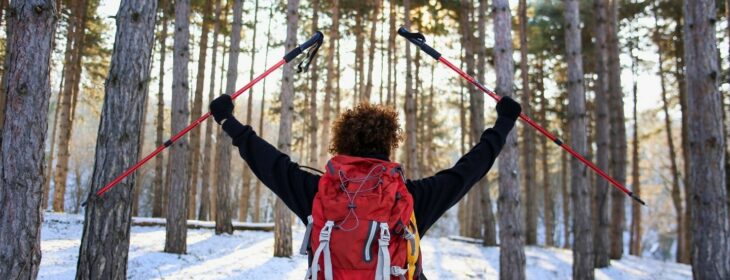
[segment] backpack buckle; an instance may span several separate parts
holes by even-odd
[[[325,225],[321,230],[319,240],[322,241],[329,241],[332,229],[334,226],[334,222],[332,221],[327,221]]]

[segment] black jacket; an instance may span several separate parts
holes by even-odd
[[[424,236],[427,231],[445,212],[459,201],[487,172],[491,168],[501,149],[509,132],[513,128],[515,121],[499,116],[493,127],[483,132],[478,143],[466,154],[462,156],[452,168],[443,170],[430,177],[407,180],[406,186],[413,198],[415,215],[420,236]],[[234,146],[238,147],[241,157],[245,159],[254,174],[270,189],[306,224],[312,209],[313,200],[318,188],[320,176],[301,170],[298,164],[291,161],[289,156],[279,151],[257,135],[250,126],[242,124],[234,118],[229,118],[221,127],[232,137]],[[385,156],[374,156],[375,159],[388,160]]]

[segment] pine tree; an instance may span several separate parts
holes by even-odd
[[[56,25],[56,7],[53,1],[33,1],[15,0],[9,6],[15,13],[7,19],[6,33],[8,33],[1,93],[4,98],[0,109],[5,115],[0,117],[0,162],[0,248],[0,279],[35,279],[38,273],[41,258],[40,239],[42,192],[44,168],[42,159],[47,128],[48,101],[51,94],[49,73],[53,31]],[[16,132],[23,132],[25,137],[15,137]]]
[[[156,1],[122,1],[116,18],[117,28],[109,73],[106,80],[105,96],[98,133],[94,167],[90,190],[96,192],[138,160],[140,146],[139,137],[127,137],[131,135],[139,135],[140,128],[144,122],[144,107],[148,93],[148,85],[155,27]],[[139,174],[132,174],[101,197],[90,196],[86,212],[83,232],[76,271],[76,279],[122,279],[126,278],[130,236],[132,196],[131,190],[135,188],[133,179]]]
[[[410,44],[406,44],[405,52],[406,62],[406,88],[406,93],[404,105],[404,109],[406,117],[406,130],[405,128],[406,138],[405,146],[406,152],[406,176],[409,178],[418,178],[420,175],[417,153],[416,124],[416,109],[415,96],[413,82],[411,48]],[[410,13],[410,0],[403,0],[404,10],[405,29],[410,29],[411,24]]]
[[[609,134],[611,123],[609,119],[609,102],[612,98],[609,91],[608,51],[607,30],[606,0],[594,0],[593,4],[595,20],[594,28],[596,53],[595,58],[595,70],[597,78],[594,86],[595,96],[595,116],[596,162],[597,168],[608,171],[611,153],[609,146]],[[610,264],[609,255],[610,242],[609,235],[609,198],[608,194],[611,188],[606,180],[597,180],[594,189],[592,202],[593,208],[593,231],[594,253],[595,257],[594,264],[596,268],[606,267]]]
[[[514,130],[509,134],[500,154],[499,167],[499,186],[498,211],[500,230],[500,279],[525,279],[525,260],[522,219],[522,210],[520,206],[519,187],[519,169],[518,165],[519,159],[516,135]],[[513,97],[514,73],[514,64],[512,58],[513,53],[511,32],[512,26],[509,4],[508,0],[493,0],[492,4],[495,40],[494,49],[495,67],[497,72],[496,93],[501,96],[508,96]]]
[[[588,149],[587,142],[586,128],[587,124],[586,120],[585,97],[583,81],[582,52],[581,40],[580,13],[578,0],[569,0],[565,2],[565,35],[566,55],[568,70],[568,120],[571,132],[570,145],[578,154],[586,154]],[[571,189],[574,239],[573,246],[573,279],[594,279],[594,263],[593,244],[591,228],[591,210],[589,200],[589,191],[588,186],[587,167],[579,162],[577,158],[573,158],[570,165],[571,173]]]
[[[535,135],[534,128],[525,125],[522,132],[523,136],[523,145],[522,150],[523,154],[524,178],[524,182],[526,197],[526,244],[533,245],[537,243],[537,218],[538,214],[537,189],[535,182],[534,174],[536,174],[536,156]],[[528,57],[527,34],[527,5],[526,0],[520,0],[518,9],[520,37],[520,68],[522,84],[522,91],[521,100],[524,114],[531,115],[531,104],[532,94],[529,87],[529,72]]]
[[[715,35],[715,1],[701,0],[696,2],[684,1],[683,13],[685,22],[684,29],[684,60],[686,64],[687,110],[688,119],[693,120],[689,123],[688,132],[690,170],[688,175],[690,184],[697,187],[692,189],[690,207],[692,231],[692,256],[693,278],[698,279],[730,279],[730,236],[728,224],[728,211],[726,199],[725,170],[725,147],[723,131],[721,98],[718,88],[719,66],[716,53],[717,47]]]
[[[286,66],[283,70],[281,88],[281,110],[279,132],[277,147],[282,153],[289,154],[291,150],[292,127],[294,104],[293,106],[294,90],[293,69]],[[292,253],[292,243],[291,212],[281,199],[277,198],[275,204],[275,228],[274,257],[290,257]],[[299,23],[299,0],[287,0],[287,33],[285,43],[285,49],[290,50],[296,47],[296,36]]]
[[[335,41],[339,36],[338,27],[339,29],[339,0],[334,0],[331,7],[332,21],[329,33],[329,43],[327,53],[327,79],[325,83],[325,93],[322,112],[322,128],[320,140],[323,142],[320,150],[318,166],[323,166],[328,156],[328,150],[330,138],[330,126],[332,111],[331,99],[334,94],[334,87],[336,72],[339,69],[335,69],[334,61],[335,55]]]
[[[171,145],[168,161],[168,173],[170,177],[168,184],[169,190],[167,204],[165,252],[180,254],[185,254],[187,247],[186,241],[187,237],[188,192],[189,184],[188,176],[189,172],[187,163],[189,147],[187,136],[184,136]],[[190,0],[175,0],[175,20],[172,93],[171,116],[171,130],[176,132],[182,130],[188,122],[189,118],[188,104],[189,100],[188,65],[190,56],[189,45],[190,32],[189,28]]]
[[[164,121],[164,87],[165,61],[167,45],[166,46],[167,32],[167,24],[166,0],[160,0],[161,19],[160,26],[162,27],[158,37],[160,52],[160,58],[158,80],[157,105],[156,126],[156,144],[158,147],[163,145]],[[158,155],[155,159],[155,168],[154,191],[152,217],[161,217],[163,214],[163,205],[166,194],[164,184],[164,175],[163,171],[164,155]]]

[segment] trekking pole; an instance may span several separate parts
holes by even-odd
[[[295,58],[311,47],[304,60],[299,63],[297,74],[307,70],[309,65],[315,57],[317,51],[323,42],[324,36],[319,30],[311,37],[300,45],[286,53],[282,59],[274,65],[269,68],[262,74],[258,76],[240,89],[235,92],[230,96],[233,101],[241,94],[249,89],[258,82],[270,74]],[[105,193],[132,173],[171,145],[211,116],[211,112],[207,112],[194,121],[185,128],[173,136],[162,145],[158,147],[151,153],[138,162],[108,184],[95,193],[95,197],[99,198]],[[82,206],[86,206],[87,201],[83,201]]]
[[[436,50],[426,44],[424,35],[420,33],[413,33],[402,27],[398,30],[398,34],[417,46],[423,51],[432,57],[457,73],[483,92],[497,101],[502,98],[494,92],[487,88],[472,77],[446,59]],[[570,147],[564,143],[557,137],[535,122],[525,114],[521,113],[519,118],[540,132],[555,143],[594,171],[599,175],[608,181],[615,187],[642,205],[646,205],[644,201],[620,183]]]

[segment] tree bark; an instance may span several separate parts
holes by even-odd
[[[690,120],[688,133],[690,162],[689,183],[693,186],[702,186],[693,189],[691,195],[692,254],[693,279],[730,279],[730,237],[728,219],[727,195],[725,185],[725,146],[722,128],[722,110],[720,93],[718,89],[719,66],[716,54],[717,47],[715,35],[715,1],[702,0],[696,2],[684,1],[683,13],[685,22],[684,29],[684,59],[686,66],[687,113]]]
[[[381,1],[377,0],[373,2],[374,7],[371,13],[371,18],[370,39],[368,59],[368,64],[367,83],[365,88],[360,99],[369,103],[373,86],[372,76],[374,67],[374,56],[376,47],[376,36],[378,17],[380,10]]]
[[[308,166],[317,165],[320,154],[318,152],[318,147],[319,139],[317,139],[318,124],[319,124],[317,117],[317,104],[318,88],[319,70],[318,63],[314,63],[310,65],[311,85],[311,96],[309,106],[309,118],[310,122],[309,129],[309,153]],[[318,25],[320,4],[318,0],[313,0],[311,5],[313,9],[312,23],[311,30],[312,34],[317,31],[319,27]]]
[[[566,0],[565,5],[565,21],[566,31],[565,36],[566,54],[568,69],[568,118],[571,134],[570,145],[578,154],[586,154],[587,150],[586,120],[585,97],[583,81],[582,55],[579,4],[578,0]],[[594,265],[593,238],[591,230],[591,211],[588,184],[587,167],[581,163],[575,158],[571,159],[571,191],[573,215],[573,231],[574,235],[573,250],[573,279],[594,279]]]
[[[672,184],[671,195],[674,207],[677,217],[677,244],[676,261],[680,263],[684,248],[683,241],[684,231],[688,229],[685,228],[683,205],[682,204],[680,182],[678,165],[676,160],[677,154],[674,145],[674,137],[671,117],[669,113],[669,105],[666,87],[663,53],[661,40],[659,32],[658,19],[656,12],[656,5],[653,8],[655,23],[655,29],[654,38],[658,48],[658,73],[660,80],[662,102],[665,121],[664,122],[666,131],[667,141],[669,147],[670,169],[672,176]]]
[[[499,187],[498,210],[500,230],[500,279],[525,279],[525,268],[526,264],[524,248],[522,217],[522,210],[520,206],[519,187],[519,158],[516,134],[513,129],[509,134],[501,152],[501,157],[499,161]],[[514,71],[512,40],[511,32],[512,28],[510,8],[508,0],[493,0],[492,5],[495,38],[494,51],[495,66],[497,72],[496,93],[501,96],[508,96],[513,97]]]
[[[157,105],[156,130],[156,146],[161,146],[164,142],[163,138],[164,130],[164,87],[165,61],[167,45],[166,46],[167,32],[167,21],[166,2],[161,0],[161,21],[160,25],[162,26],[160,34],[158,38],[160,50],[160,59],[158,79]],[[152,217],[163,217],[163,198],[166,194],[165,191],[163,167],[164,159],[164,154],[155,157],[155,169],[154,192]]]
[[[190,123],[202,114],[204,84],[205,80],[205,69],[207,52],[208,34],[209,34],[212,8],[212,1],[205,1],[203,9],[203,20],[201,28],[201,35],[199,43],[199,50],[196,81],[193,104],[190,116]],[[188,219],[195,219],[197,190],[200,159],[201,151],[200,152],[201,129],[193,129],[190,133],[190,149],[191,153],[188,160],[189,164],[190,180],[188,199]]]
[[[685,65],[684,56],[684,36],[682,32],[684,25],[681,14],[677,14],[675,18],[675,28],[673,33],[674,39],[675,68],[674,75],[678,85],[677,86],[679,93],[680,105],[680,109],[682,113],[681,126],[681,143],[684,162],[684,180],[685,194],[684,198],[685,206],[685,211],[683,219],[684,222],[683,227],[684,229],[681,241],[678,245],[682,246],[681,254],[679,257],[680,263],[690,264],[692,231],[690,227],[691,214],[692,206],[690,208],[692,191],[692,187],[689,183],[689,176],[691,163],[689,152],[690,152],[688,130],[689,124],[687,104],[687,94],[684,70]]]
[[[239,221],[246,221],[248,215],[249,201],[251,190],[251,171],[244,162],[243,170],[241,196],[239,199]],[[254,17],[254,23],[252,27],[253,34],[251,50],[252,50],[251,57],[251,61],[249,74],[249,81],[253,80],[256,51],[256,43],[257,27],[259,5],[259,1],[255,0]],[[246,124],[252,124],[253,98],[253,87],[249,91],[247,103]]]
[[[285,154],[289,154],[291,150],[292,125],[294,108],[293,98],[294,94],[293,69],[286,66],[283,70],[281,86],[281,110],[279,131],[279,135],[277,143],[277,148]],[[275,203],[275,240],[274,257],[290,257],[292,254],[292,245],[291,212],[279,197]],[[285,49],[290,50],[296,47],[296,38],[299,21],[299,0],[287,0],[287,33],[285,43]]]
[[[136,174],[132,174],[99,199],[92,194],[97,191],[138,160],[138,153],[139,147],[139,132],[144,122],[143,108],[146,103],[150,73],[151,56],[154,39],[155,15],[158,1],[122,1],[116,17],[117,27],[109,74],[106,80],[105,98],[99,127],[94,166],[86,215],[76,272],[76,279],[126,279],[127,261],[129,248],[131,219],[131,197]]]
[[[57,133],[59,113],[58,105],[60,101],[61,93],[63,89],[63,76],[64,70],[62,70],[62,76],[59,90],[57,96],[56,102],[56,107],[54,111],[54,116],[52,126],[52,131],[50,137],[50,151],[46,154],[47,158],[46,167],[44,177],[45,178],[43,187],[42,202],[41,204],[42,210],[46,210],[50,201],[50,183],[52,180],[51,174],[53,170],[52,166],[53,166],[55,152]],[[3,114],[5,105],[4,101],[6,96],[2,95],[4,96],[0,96],[0,108],[4,108],[0,112],[0,125],[3,121],[2,113]],[[0,89],[0,94],[2,94],[2,89]]]
[[[226,140],[221,140],[230,138],[224,130],[220,129],[216,138],[223,141],[216,141],[216,178],[215,183],[217,196],[216,201],[217,210],[215,218],[216,224],[216,234],[227,233],[232,235],[232,214],[230,194],[230,160],[231,154],[230,150],[231,144]],[[233,8],[233,23],[231,33],[226,81],[225,94],[231,94],[236,90],[237,70],[238,58],[240,50],[240,37],[242,25],[242,0],[235,0]]]
[[[408,178],[416,178],[420,177],[420,173],[417,155],[416,122],[416,108],[414,90],[413,85],[411,48],[410,44],[406,44],[405,52],[406,56],[406,93],[404,107],[406,118],[406,141],[405,145],[406,149],[406,173]],[[411,22],[410,17],[410,0],[404,0],[404,14],[405,28],[410,29]]]
[[[563,248],[570,248],[571,244],[571,239],[570,239],[572,227],[571,229],[570,225],[570,211],[571,207],[569,191],[569,184],[570,179],[568,176],[568,162],[567,153],[563,153],[561,156],[561,170],[562,174],[561,176],[562,180],[561,184],[562,198],[562,210],[564,235],[563,240]],[[563,122],[564,127],[568,127],[567,126],[566,122]],[[565,135],[569,135],[566,132]]]
[[[608,44],[608,77],[610,97],[607,102],[609,103],[611,128],[610,145],[611,154],[609,166],[616,180],[620,183],[625,185],[626,179],[627,153],[627,143],[625,123],[623,95],[620,76],[621,70],[619,55],[618,22],[618,0],[609,0],[608,5],[607,46]],[[612,259],[621,259],[623,252],[623,247],[624,239],[623,234],[625,227],[625,194],[616,189],[609,190],[611,197],[611,206],[612,210],[610,228],[610,236],[611,244],[608,256]]]
[[[633,128],[634,134],[632,146],[632,191],[636,196],[640,196],[641,192],[639,168],[639,144],[638,121],[637,105],[638,101],[637,97],[638,85],[636,77],[638,77],[638,67],[639,59],[634,53],[633,47],[637,45],[639,40],[637,36],[631,39],[635,40],[632,48],[630,52],[632,60],[632,73],[634,78],[632,87],[633,97]],[[641,214],[641,205],[637,203],[631,203],[631,216],[630,239],[629,254],[637,256],[641,256],[641,243],[642,237]],[[637,32],[637,30],[632,31]]]
[[[189,171],[187,162],[189,149],[187,136],[184,136],[171,145],[168,162],[168,173],[170,177],[168,184],[169,190],[167,203],[165,252],[180,254],[185,254],[187,246],[186,241],[187,235],[186,220],[187,216],[189,179],[188,178]],[[188,64],[190,56],[189,47],[189,39],[190,35],[189,28],[190,0],[175,0],[175,21],[172,92],[171,117],[171,131],[176,132],[181,131],[187,124],[189,119],[188,102],[189,104]]]
[[[548,148],[547,137],[540,137],[540,141],[542,161],[542,175],[543,193],[544,199],[543,203],[544,209],[544,219],[546,240],[545,243],[546,246],[555,246],[555,207],[554,192],[552,188],[548,158]],[[539,58],[537,66],[537,91],[539,95],[541,111],[540,112],[540,120],[544,125],[549,123],[547,118],[548,104],[545,94],[544,81],[544,67],[542,58]]]
[[[594,108],[595,112],[596,166],[602,170],[609,170],[610,157],[612,154],[609,146],[611,123],[609,119],[609,103],[612,98],[609,91],[609,81],[608,60],[609,54],[607,38],[607,19],[606,0],[593,0],[593,7],[595,12],[595,47],[596,51],[595,60],[595,67],[596,71]],[[602,268],[610,265],[609,250],[610,246],[609,231],[610,220],[609,215],[609,192],[611,187],[606,180],[595,180],[592,205],[594,213],[593,218],[593,235],[595,259],[593,264],[597,268]]]
[[[253,221],[256,222],[260,222],[261,218],[261,202],[265,199],[262,194],[262,182],[257,179],[255,187],[255,193]],[[265,98],[266,88],[266,83],[262,83],[262,93],[260,106],[259,127],[259,134],[262,139],[265,131],[264,126]],[[272,5],[269,9],[269,14],[267,26],[267,41],[265,54],[264,59],[264,65],[268,65],[268,56],[270,48],[271,42],[271,22],[272,22],[274,6]],[[270,193],[268,190],[266,194]]]
[[[1,162],[0,177],[0,279],[35,279],[38,273],[41,258],[40,237],[42,193],[44,168],[43,155],[48,122],[47,117],[50,95],[50,60],[52,49],[52,38],[56,23],[56,8],[53,1],[28,1],[16,0],[9,5],[13,13],[8,16],[6,29],[8,33],[2,83],[2,92],[6,102],[1,111],[5,112],[7,117],[3,119],[0,142],[0,158]]]
[[[331,100],[334,93],[334,81],[337,69],[335,69],[334,61],[335,55],[335,41],[339,34],[338,30],[339,26],[339,0],[334,0],[331,7],[332,21],[329,33],[329,42],[327,56],[327,79],[325,83],[325,93],[322,112],[322,128],[320,140],[323,142],[320,150],[318,166],[324,166],[329,154],[328,150],[330,138],[330,127],[332,111]],[[388,83],[390,86],[390,79]]]
[[[73,122],[73,118],[72,113],[75,109],[73,98],[78,92],[80,83],[82,51],[84,43],[85,34],[86,8],[86,1],[82,0],[70,3],[70,8],[71,12],[67,29],[67,38],[64,62],[64,85],[63,90],[60,94],[58,106],[59,114],[58,124],[60,133],[58,140],[58,156],[55,170],[54,181],[54,188],[53,211],[58,212],[64,212],[64,208],[66,184],[70,154],[70,142],[72,134]]]
[[[210,181],[211,163],[214,152],[212,148],[212,137],[214,133],[213,121],[207,121],[204,138],[203,159],[203,163],[201,166],[201,184],[200,207],[198,213],[198,220],[209,220],[210,218],[211,199],[210,190],[211,186]],[[220,0],[215,0],[215,11],[213,21],[214,27],[212,47],[211,66],[211,72],[209,84],[208,102],[211,102],[214,98],[217,59],[218,41],[218,36],[220,32],[221,24],[221,19],[220,15],[221,9],[221,5]]]
[[[526,200],[526,244],[531,245],[537,244],[537,218],[538,214],[537,191],[535,181],[533,176],[536,172],[536,154],[534,129],[529,126],[524,126],[522,131],[523,135],[523,145],[522,149],[523,155],[524,172]],[[520,68],[522,84],[522,96],[521,100],[524,114],[530,115],[531,111],[530,107],[532,97],[529,86],[529,75],[527,37],[527,7],[526,0],[520,0],[518,9],[520,37]]]

